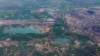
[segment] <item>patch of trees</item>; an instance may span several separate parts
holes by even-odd
[[[96,32],[100,33],[100,26],[92,26],[92,30],[95,32]]]
[[[75,52],[76,56],[95,56],[96,54],[96,48],[92,46],[87,46],[83,48],[82,47],[78,48],[75,49]]]
[[[96,11],[91,10],[88,10],[87,13],[91,15],[96,13],[94,12]]]
[[[38,34],[31,33],[27,34],[16,34],[8,36],[13,40],[22,41],[27,41],[31,40],[35,38],[44,38],[48,36],[48,33],[42,34]]]
[[[55,20],[55,24],[52,26],[52,30],[54,34],[59,36],[65,33],[67,28],[68,31],[68,26],[67,25],[64,21],[63,18],[59,18]]]
[[[58,36],[63,34],[64,31],[61,26],[53,26],[52,30],[54,33],[54,34]]]
[[[89,40],[93,41],[92,38],[91,40],[89,36],[87,36],[80,34],[69,32],[68,32],[64,34],[66,35],[64,36],[70,36],[76,39],[78,39],[83,42],[87,42]]]

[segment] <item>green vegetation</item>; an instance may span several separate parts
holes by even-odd
[[[51,18],[52,17],[47,11],[41,12],[30,12],[34,10],[33,8],[33,10],[29,9],[25,9],[19,8],[20,9],[16,8],[18,9],[14,8],[16,9],[12,8],[14,9],[9,8],[11,9],[0,9],[0,18],[3,19],[12,19],[10,20],[19,19],[32,19],[36,18],[34,19],[47,18]]]
[[[96,51],[96,48],[93,46],[87,46],[83,48],[82,47],[78,48],[75,49],[75,54],[77,54],[77,56],[94,56]]]
[[[17,4],[22,6],[21,7],[13,4],[12,6],[6,5],[6,7],[3,6],[3,8],[0,7],[0,19],[8,19],[12,20],[21,19],[39,19],[44,18],[48,19],[49,18],[53,18],[52,13],[52,10],[51,12],[51,14],[48,13],[49,10],[45,10],[44,12],[40,12],[37,10],[41,8],[50,9],[48,8],[53,9],[57,11],[53,12],[53,13],[60,13],[56,15],[58,16],[53,17],[56,19],[54,26],[53,24],[51,27],[52,28],[50,32],[42,34],[40,33],[26,33],[24,31],[18,30],[25,33],[26,34],[23,34],[19,33],[13,34],[3,33],[6,27],[6,25],[2,26],[0,26],[0,56],[96,56],[97,47],[99,51],[99,49],[97,45],[96,47],[95,44],[93,40],[89,38],[92,38],[89,36],[84,35],[71,32],[70,31],[67,23],[65,19],[64,18],[67,12],[67,8],[70,9],[78,7],[89,7],[97,5],[100,5],[100,1],[98,0],[52,0],[44,0],[46,1],[40,0],[26,0],[28,1],[24,0],[20,0],[24,3],[21,2],[19,2],[23,4]],[[53,43],[52,41],[56,38],[58,38],[59,37],[64,38],[63,40],[59,39],[61,40],[58,39],[58,41],[62,42],[67,42],[68,46],[60,44]],[[9,42],[15,42],[13,41],[18,41],[18,45],[9,45]],[[9,46],[6,46],[7,44],[2,47],[1,48],[2,42],[2,41],[7,42]],[[87,11],[87,13],[91,14],[91,15],[96,13],[93,11]],[[76,12],[70,11],[73,12],[72,15],[73,16],[78,16]],[[13,27],[17,27],[21,25],[14,24],[16,25],[10,25]],[[75,43],[76,39],[80,44],[79,46]],[[13,31],[10,32],[17,32],[17,30]],[[91,43],[93,44],[88,43],[89,41],[94,43]],[[20,1],[18,0],[13,1],[15,2]],[[64,39],[68,37],[68,40]],[[12,40],[10,40],[6,38],[10,38]],[[86,30],[87,30],[87,28],[83,28]],[[8,28],[11,26],[7,26]],[[50,50],[50,52],[46,52]],[[58,17],[57,20],[56,17],[57,17]],[[37,46],[34,45],[37,44]],[[23,27],[25,26],[20,26]],[[49,34],[51,33],[52,35]],[[64,50],[62,49],[65,48]],[[82,18],[81,16],[80,18]],[[29,31],[28,29],[27,31]],[[9,3],[10,5],[10,2]],[[59,15],[60,14],[62,15]],[[38,50],[39,49],[41,50]]]
[[[11,38],[12,40],[23,41],[27,41],[31,40],[35,38],[44,38],[48,36],[50,34],[46,33],[43,34],[39,33],[28,33],[22,34],[24,33],[18,33],[14,34],[4,33],[4,28],[7,27],[6,24],[5,26],[1,26],[0,29],[0,40],[4,40],[8,38]]]
[[[38,34],[31,33],[27,34],[17,34],[8,36],[13,40],[22,41],[27,41],[37,38],[37,39],[40,38],[44,38],[48,36],[48,33],[44,34]]]
[[[52,29],[55,35],[59,35],[58,36],[63,34],[64,31],[61,26],[54,26]]]

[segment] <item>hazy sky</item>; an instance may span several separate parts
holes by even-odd
[[[1,3],[3,0],[0,0]]]

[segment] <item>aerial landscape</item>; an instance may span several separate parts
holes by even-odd
[[[98,0],[0,0],[0,56],[100,56],[100,1]]]

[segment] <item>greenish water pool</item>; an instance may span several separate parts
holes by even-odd
[[[57,43],[68,43],[69,41],[69,39],[65,38],[56,38],[55,41]]]
[[[40,30],[32,27],[27,27],[21,28],[23,27],[16,27],[18,28],[13,28],[5,30],[4,29],[4,33],[13,34],[20,33],[24,34],[31,33],[40,33]]]

